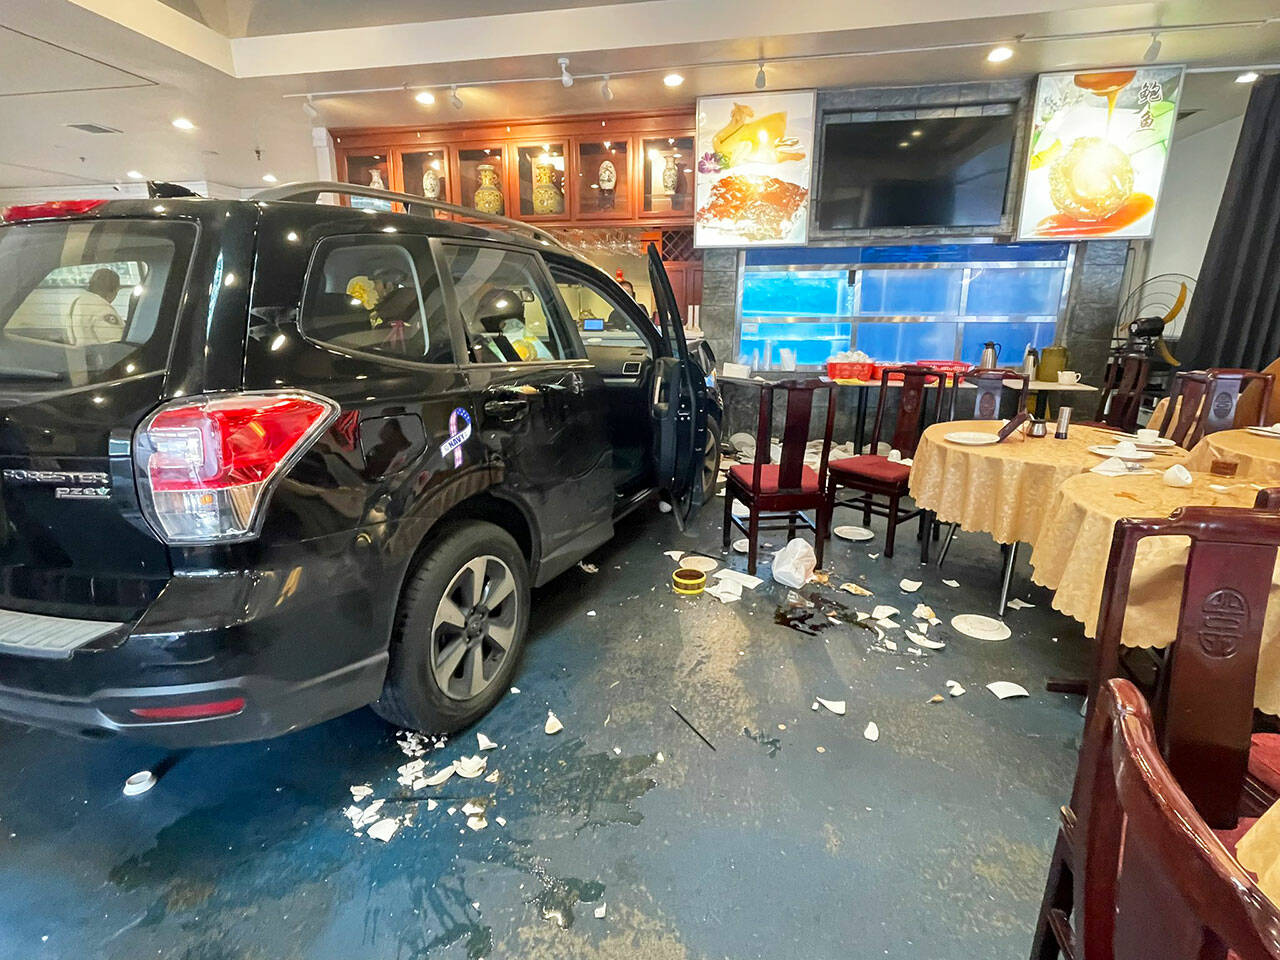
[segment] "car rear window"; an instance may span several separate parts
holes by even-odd
[[[196,235],[195,224],[170,221],[104,220],[96,221],[58,221],[0,226],[0,388],[11,391],[16,384],[30,384],[32,389],[55,389],[88,385],[164,370],[168,357],[175,316]]]

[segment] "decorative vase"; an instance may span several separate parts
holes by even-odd
[[[612,161],[605,159],[600,163],[597,173],[597,183],[600,195],[599,200],[599,210],[613,210],[615,203],[615,191],[618,177],[616,169]]]
[[[370,174],[370,186],[375,189],[386,189],[385,185],[382,178],[382,174],[380,169],[374,168]]]
[[[674,194],[678,185],[679,177],[675,155],[667,155],[665,159],[665,164],[662,173],[662,180],[663,188],[667,194]]]
[[[533,184],[532,197],[533,213],[541,215],[557,214],[563,212],[564,196],[554,183],[555,166],[545,156],[533,165]]]
[[[422,176],[422,183],[423,195],[426,199],[433,200],[437,200],[440,198],[441,186],[441,178],[438,172],[432,166],[427,166]]]
[[[491,164],[478,164],[477,169],[478,186],[475,191],[473,199],[473,206],[478,212],[494,214],[502,214],[504,209],[503,195],[499,186],[498,170]]]

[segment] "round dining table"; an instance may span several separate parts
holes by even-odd
[[[919,506],[935,513],[937,521],[958,524],[964,531],[989,533],[999,543],[1036,542],[1051,497],[1064,481],[1102,463],[1105,458],[1089,451],[1090,446],[1115,444],[1116,432],[1076,424],[1070,425],[1068,438],[1057,440],[1051,432],[1045,437],[1027,437],[1017,432],[1001,443],[978,446],[964,445],[946,438],[958,433],[998,434],[1001,421],[979,421],[956,421],[934,424],[923,431],[914,454],[909,483],[909,492]],[[1161,470],[1178,461],[1180,456],[1160,455],[1154,458]]]
[[[1236,463],[1235,477],[1264,482],[1273,482],[1280,486],[1280,431],[1273,436],[1262,436],[1245,429],[1231,429],[1208,434],[1193,447],[1185,463],[1189,470],[1208,472],[1214,460]]]
[[[1086,636],[1095,637],[1103,590],[1109,576],[1108,560],[1115,524],[1121,517],[1161,518],[1186,505],[1251,508],[1261,485],[1193,472],[1191,487],[1169,487],[1157,471],[1139,476],[1110,477],[1087,472],[1064,481],[1045,506],[1044,519],[1030,558],[1033,581],[1054,591],[1052,607],[1083,624]],[[1127,647],[1164,648],[1175,640],[1189,542],[1185,537],[1152,537],[1142,542],[1137,549],[1121,640]],[[1264,625],[1258,666],[1255,705],[1267,713],[1280,715],[1280,579],[1273,574],[1273,588]]]

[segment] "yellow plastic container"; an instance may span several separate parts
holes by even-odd
[[[706,584],[706,576],[704,572],[689,568],[679,568],[672,573],[672,582],[674,591],[678,594],[685,595],[697,595],[702,593]]]

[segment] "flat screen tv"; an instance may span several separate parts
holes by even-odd
[[[829,231],[913,227],[975,227],[1000,225],[1003,216],[1015,133],[1013,104],[991,104],[980,115],[887,120],[872,114],[865,119],[830,119],[824,124],[818,204],[818,228]]]

